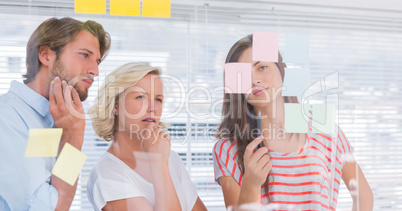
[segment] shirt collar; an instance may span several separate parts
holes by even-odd
[[[44,97],[30,88],[24,84],[14,80],[14,81],[11,82],[11,86],[10,87],[9,92],[14,94],[20,98],[31,107],[44,117],[45,117],[50,114],[49,107],[49,100]]]

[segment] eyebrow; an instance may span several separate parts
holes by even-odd
[[[259,61],[257,61],[257,62],[253,64],[253,68],[254,67],[261,62]]]
[[[78,50],[83,50],[89,52],[87,53],[93,54],[93,52],[87,49],[83,48],[82,48]]]
[[[132,92],[139,93],[143,94],[148,95],[148,93],[140,91],[134,91]],[[156,97],[165,97],[162,95],[156,95]]]

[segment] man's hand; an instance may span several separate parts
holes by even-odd
[[[60,146],[60,150],[63,147],[65,142],[67,142],[71,144],[78,149],[81,149],[83,143],[83,139],[85,128],[85,116],[82,105],[81,101],[77,92],[73,87],[68,85],[66,81],[61,81],[59,77],[56,77],[52,82],[50,86],[49,99],[49,108],[54,120],[56,128],[63,128],[63,133],[62,142]]]

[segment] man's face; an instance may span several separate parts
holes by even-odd
[[[92,83],[95,76],[98,76],[98,66],[101,60],[100,49],[99,43],[96,37],[87,31],[83,30],[84,31],[79,32],[74,41],[64,46],[64,48],[61,54],[58,59],[56,59],[52,67],[52,71],[51,80],[56,76],[60,76],[61,80],[66,80],[68,84],[73,86],[77,91],[82,102],[87,98],[88,94],[88,90]]]

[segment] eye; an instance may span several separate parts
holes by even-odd
[[[160,101],[158,102],[163,103],[163,100],[159,98],[157,98],[156,101]]]
[[[267,66],[260,66],[259,69],[260,70],[262,71],[267,69],[269,67]]]
[[[145,99],[145,96],[144,95],[140,95],[135,98],[136,99]]]
[[[80,56],[81,54],[84,58],[88,58],[89,56],[89,54],[85,53],[80,53]]]

